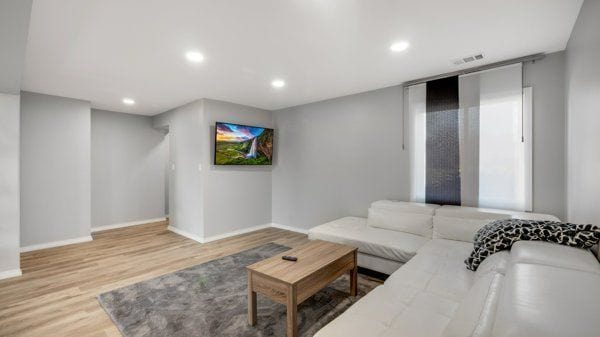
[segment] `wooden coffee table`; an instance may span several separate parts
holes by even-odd
[[[297,337],[297,305],[305,300],[345,273],[350,273],[350,296],[356,296],[357,290],[357,248],[345,245],[316,240],[246,267],[248,271],[248,323],[255,326],[257,318],[256,300],[258,292],[277,302],[287,305],[287,337]],[[284,255],[292,255],[299,259],[295,262],[288,261],[280,259]]]

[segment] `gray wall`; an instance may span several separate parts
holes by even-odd
[[[217,120],[272,127],[272,112],[235,104],[206,99],[202,99],[153,117],[155,128],[168,128],[169,140],[169,213],[171,226],[196,236],[200,239],[208,239],[213,236],[264,224],[271,223],[271,167],[224,167],[212,165],[214,146],[214,125]]]
[[[403,96],[401,86],[396,86],[378,90],[286,109],[274,112],[274,118],[276,131],[277,161],[273,171],[273,202],[272,219],[274,223],[306,229],[343,216],[365,216],[369,203],[379,199],[395,199],[408,200],[410,196],[410,170],[408,152],[401,149],[403,128],[402,123]],[[533,191],[534,211],[554,214],[564,219],[565,214],[565,172],[564,168],[565,148],[564,74],[565,68],[565,53],[554,53],[541,60],[524,65],[524,86],[533,86],[534,98],[534,176]]]
[[[544,58],[533,63],[526,63],[523,68],[523,86],[533,86],[533,138],[533,210],[540,213],[551,213],[564,220],[566,216],[566,179],[565,170],[566,148],[565,144],[566,126],[564,81],[565,71],[565,52],[549,54]]]
[[[91,110],[91,198],[92,206],[91,211],[92,227],[102,226],[161,217],[165,216],[165,164],[167,160],[168,151],[164,132],[153,127],[152,117],[97,110]]]
[[[204,206],[204,236],[208,237],[233,231],[271,223],[271,166],[256,166],[252,167],[234,166],[213,166],[215,121],[229,122],[241,124],[269,127],[273,127],[272,112],[236,104],[212,100],[203,99],[203,114],[204,122],[202,128],[203,137],[202,160],[203,166]]]
[[[600,1],[586,0],[583,5],[567,46],[566,86],[567,104],[567,142],[568,150],[567,167],[568,205],[567,210],[569,222],[600,224],[600,210],[598,206],[600,198],[600,179],[597,175],[600,171],[600,153],[598,145],[600,144],[600,111],[598,103],[600,96]]]
[[[12,273],[13,277],[20,267],[19,242],[19,226],[20,218],[19,201],[20,197],[19,190],[19,147],[20,99],[19,95],[0,94],[0,279]]]
[[[169,161],[170,165],[169,176],[169,209],[170,225],[178,229],[199,237],[203,238],[203,193],[202,176],[198,166],[202,163],[202,151],[207,146],[205,137],[201,134],[202,126],[202,101],[198,100],[153,117],[153,127],[168,129],[169,135]]]
[[[90,235],[90,102],[60,97],[25,92],[21,93],[21,247],[84,237]]]
[[[2,0],[0,3],[0,85],[0,93],[19,94],[21,89],[21,82],[27,42],[27,38],[32,4],[32,0]]]
[[[380,199],[410,199],[409,160],[407,151],[402,151],[402,122],[403,92],[401,87],[395,86],[378,90],[291,108],[274,112],[276,152],[276,164],[273,169],[273,202],[272,221],[278,224],[306,229],[343,216],[365,216],[370,202]]]

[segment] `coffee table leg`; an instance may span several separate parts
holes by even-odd
[[[297,337],[297,296],[296,287],[292,285],[288,285],[287,304],[287,337]]]
[[[356,296],[357,294],[357,254],[355,250],[354,255],[354,267],[350,272],[350,292],[351,296]]]
[[[252,276],[250,271],[248,271],[248,321],[249,325],[253,326],[256,325],[257,317],[257,306],[256,299],[257,301],[257,296],[256,292],[253,291],[252,286]]]

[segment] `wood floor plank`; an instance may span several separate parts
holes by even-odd
[[[93,233],[94,241],[29,252],[21,254],[21,268],[24,276],[0,281],[0,336],[79,336],[106,337],[120,336],[119,332],[96,300],[98,294],[249,249],[271,242],[293,247],[308,242],[306,235],[274,228],[270,228],[209,243],[203,245],[167,230],[167,221]]]

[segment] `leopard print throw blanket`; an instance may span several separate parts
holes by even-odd
[[[483,226],[476,234],[474,238],[474,248],[470,255],[464,262],[469,270],[475,271],[483,260],[489,256],[499,251],[510,249],[514,243],[521,240],[540,241],[544,241],[556,243],[573,247],[589,249],[600,241],[600,227],[588,224],[584,225],[558,222],[552,221],[540,221],[516,219],[505,219],[493,221]]]

